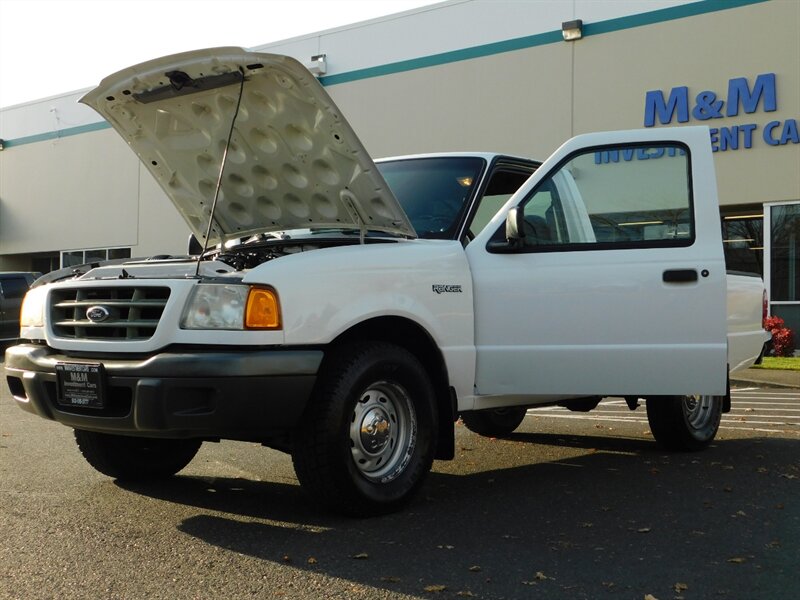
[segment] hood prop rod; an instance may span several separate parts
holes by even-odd
[[[215,213],[220,192],[222,179],[227,161],[227,157],[230,146],[235,125],[239,112],[242,97],[245,78],[243,72],[240,67],[239,74],[239,92],[226,143],[222,158],[218,175],[207,228],[203,243],[203,248],[197,259],[195,277],[199,279],[199,273],[201,261],[207,251],[211,232],[214,221]]]

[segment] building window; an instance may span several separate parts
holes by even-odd
[[[723,246],[727,269],[731,271],[757,274],[764,277],[763,209],[760,204],[748,207],[737,207],[736,212],[723,212],[722,217],[722,230]]]
[[[800,202],[795,203],[766,205],[767,215],[766,221],[770,226],[769,253],[769,266],[767,270],[771,313],[784,319],[788,327],[796,331],[800,331]]]
[[[61,252],[61,267],[64,268],[83,264],[108,260],[131,258],[131,248],[113,248],[111,249],[94,249],[67,251]]]

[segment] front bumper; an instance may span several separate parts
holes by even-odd
[[[321,350],[274,350],[191,352],[166,352],[139,359],[101,359],[61,355],[49,347],[32,344],[21,344],[7,349],[5,356],[5,374],[14,400],[23,410],[74,428],[117,434],[175,438],[219,438],[262,441],[292,429],[300,418],[310,396],[323,355]],[[56,366],[60,362],[79,362],[102,363],[105,373],[106,404],[102,409],[58,404]]]

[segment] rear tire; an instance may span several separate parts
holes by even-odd
[[[669,450],[688,451],[696,451],[707,447],[714,439],[718,431],[721,419],[723,400],[723,396],[665,396],[647,398],[646,405],[647,414],[652,434],[659,445]]]
[[[465,426],[471,431],[485,437],[504,437],[515,431],[524,419],[527,409],[523,407],[507,407],[494,409],[477,411],[469,411],[461,413],[461,418]]]
[[[107,434],[81,430],[75,430],[74,435],[80,451],[89,464],[98,471],[110,477],[122,480],[135,481],[164,478],[172,476],[189,464],[196,454],[202,444],[202,440],[164,439],[133,437]]]
[[[314,394],[295,437],[292,457],[296,474],[303,488],[317,500],[338,512],[359,517],[389,513],[405,505],[421,486],[431,467],[435,450],[438,416],[435,410],[435,395],[427,372],[417,359],[405,349],[390,344],[374,342],[349,345],[335,349],[336,355],[324,366]]]

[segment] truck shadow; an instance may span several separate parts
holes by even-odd
[[[757,438],[722,441],[702,453],[666,454],[648,440],[519,432],[507,440],[486,440],[470,434],[458,436],[459,457],[454,463],[437,463],[418,498],[402,512],[375,519],[347,519],[322,513],[297,485],[229,478],[180,477],[160,487],[124,487],[134,492],[202,509],[177,525],[178,530],[208,544],[264,560],[347,580],[382,592],[423,595],[439,590],[443,597],[519,598],[537,592],[550,597],[591,598],[617,591],[629,597],[674,595],[676,582],[689,586],[694,597],[765,598],[800,590],[795,561],[800,552],[800,442],[786,439]],[[563,457],[548,461],[555,446]]]

